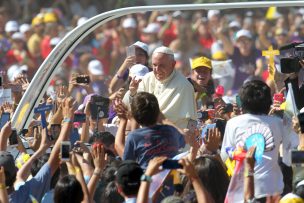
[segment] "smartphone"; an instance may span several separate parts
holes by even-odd
[[[1,73],[0,76],[0,86],[3,86],[3,77]]]
[[[80,113],[76,113],[74,114],[74,118],[73,122],[77,122],[84,123],[86,120],[86,114]]]
[[[284,101],[284,94],[280,93],[277,93],[273,95],[273,100],[275,101],[279,101],[277,102],[283,103]]]
[[[189,130],[189,131],[193,133],[194,131],[195,133],[195,129],[197,128],[197,121],[192,119],[191,118],[188,122],[187,127]]]
[[[89,84],[90,82],[90,77],[88,76],[79,76],[76,78],[76,82],[79,84],[80,83],[85,84]]]
[[[60,152],[61,156],[61,160],[64,161],[69,161],[70,159],[70,155],[71,143],[68,141],[64,141],[62,142],[61,143]]]
[[[0,129],[2,129],[5,124],[10,120],[10,113],[2,113],[0,121]]]
[[[61,124],[51,124],[50,131],[51,135],[49,136],[51,136],[51,140],[57,140],[59,136],[61,129]]]
[[[101,96],[97,95],[93,95],[91,98],[90,106],[91,116],[93,120],[96,120],[98,116],[99,119],[105,118],[108,118],[109,108],[110,100]]]
[[[299,121],[301,132],[302,133],[304,133],[304,113],[301,113],[297,115]]]
[[[292,150],[291,153],[291,158],[292,164],[303,164],[304,162],[304,151]]]
[[[239,95],[236,95],[236,103],[239,109],[240,108],[242,107],[242,103]]]
[[[178,160],[176,160],[168,159],[164,161],[162,165],[162,168],[165,169],[182,169],[183,167],[182,165],[178,163]]]
[[[206,111],[198,111],[197,114],[198,119],[201,120],[206,120],[210,117],[208,117],[208,112]]]
[[[9,138],[9,144],[12,145],[17,145],[18,143],[17,135],[18,137],[16,129],[12,129],[12,132]]]
[[[135,46],[128,46],[126,49],[126,53],[127,57],[134,56],[136,55],[135,48]]]

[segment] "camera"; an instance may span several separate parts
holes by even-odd
[[[101,96],[97,95],[93,95],[91,98],[91,102],[90,106],[91,116],[93,120],[99,119],[102,118],[107,118],[108,116],[110,100]]]
[[[301,68],[301,63],[300,65],[299,61],[304,59],[304,42],[293,42],[295,43],[288,44],[280,48],[280,51],[293,49],[293,53],[291,57],[284,57],[280,59],[281,69],[281,73],[285,73],[286,74],[291,73],[295,73],[299,72]]]

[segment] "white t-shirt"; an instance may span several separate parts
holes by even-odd
[[[244,146],[245,140],[251,135],[258,133],[262,134],[265,139],[265,148],[264,155],[260,163],[256,163],[255,168],[254,180],[255,186],[255,198],[261,198],[269,195],[280,194],[283,192],[283,177],[278,163],[279,149],[281,143],[283,144],[284,152],[290,151],[291,146],[291,136],[287,126],[284,125],[282,120],[274,116],[262,115],[244,114],[231,119],[227,123],[225,133],[223,140],[221,152],[222,159],[226,160],[228,157],[226,153],[226,147]],[[243,202],[243,198],[241,200],[236,202]],[[283,157],[287,155],[283,153]]]

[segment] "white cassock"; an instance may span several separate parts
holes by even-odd
[[[146,92],[154,94],[158,100],[159,106],[162,113],[172,122],[178,127],[183,129],[187,127],[188,121],[190,119],[196,120],[197,116],[196,109],[196,105],[194,95],[194,89],[191,83],[178,71],[174,70],[168,78],[163,81],[158,81],[155,77],[153,72],[146,74],[140,83],[138,88],[138,92]],[[123,100],[125,104],[130,104],[130,92],[128,91],[125,96]]]

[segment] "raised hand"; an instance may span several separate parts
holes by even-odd
[[[103,170],[106,165],[107,159],[107,155],[105,153],[104,147],[100,144],[95,145],[92,149],[91,154],[92,155],[95,168],[95,170],[99,172],[99,173]]]
[[[13,105],[7,102],[6,102],[2,105],[3,109],[3,112],[8,113],[10,113],[12,116],[13,112]]]
[[[114,104],[114,109],[117,114],[118,117],[124,119],[128,119],[128,109],[123,103],[120,99],[115,99]]]
[[[141,79],[137,80],[136,77],[133,77],[131,81],[129,87],[131,97],[132,96],[134,96],[137,92],[139,84],[142,80]]]
[[[187,176],[191,179],[198,179],[198,175],[195,169],[193,164],[186,158],[183,158],[179,160],[179,165],[180,163],[183,167],[183,169],[179,169],[179,171]]]
[[[72,122],[74,118],[75,106],[75,102],[73,98],[71,97],[69,97],[64,99],[62,105],[63,105],[62,108],[62,114],[64,118],[69,118]]]
[[[209,129],[207,134],[208,136],[205,136],[203,139],[206,149],[210,151],[211,152],[216,152],[218,149],[220,144],[221,138],[221,134],[219,130],[217,129],[219,128],[214,128],[216,129]],[[208,137],[208,139],[206,138]]]
[[[145,175],[152,176],[156,174],[161,170],[159,169],[162,164],[167,158],[168,157],[154,157],[154,158],[150,160],[147,168],[145,172]]]
[[[246,165],[247,167],[248,165],[249,169],[253,170],[254,169],[255,161],[254,155],[255,155],[256,146],[253,146],[247,151],[246,156],[246,160],[245,158],[246,162],[245,161]]]

